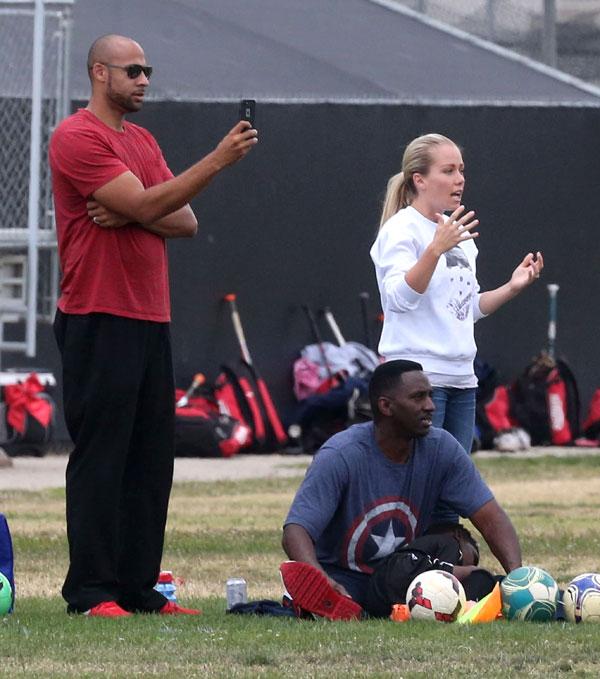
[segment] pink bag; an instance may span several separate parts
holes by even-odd
[[[296,398],[300,401],[316,393],[320,386],[322,381],[319,375],[319,366],[306,358],[299,358],[294,362],[293,369],[294,384],[293,388]]]

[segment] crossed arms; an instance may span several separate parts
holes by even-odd
[[[88,214],[98,226],[105,228],[118,228],[129,223],[137,223],[143,228],[166,238],[194,236],[197,230],[197,220],[189,204],[190,200],[205,188],[220,171],[244,157],[256,142],[256,133],[247,122],[241,121],[225,136],[213,151],[179,175],[149,188],[145,188],[139,179],[132,172],[125,172],[95,191],[93,198],[87,205]]]

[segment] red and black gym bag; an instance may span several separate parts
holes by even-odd
[[[203,396],[191,396],[186,406],[176,408],[175,429],[175,456],[180,457],[231,457],[250,444],[252,434],[249,427],[235,418],[220,411],[217,402]],[[185,392],[178,389],[176,393],[176,400],[180,399]]]

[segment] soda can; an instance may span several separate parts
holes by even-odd
[[[227,610],[230,610],[235,604],[242,603],[247,603],[247,584],[244,578],[229,578],[226,582],[226,590]]]

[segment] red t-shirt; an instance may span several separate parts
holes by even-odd
[[[81,109],[60,123],[52,137],[49,152],[56,216],[58,247],[62,271],[61,292],[57,307],[65,313],[78,314],[101,312],[138,319],[165,322],[170,320],[168,269],[165,239],[133,223],[117,228],[103,228],[93,223],[87,214],[86,203],[98,189],[126,171],[131,171],[146,188],[163,182],[172,177],[157,142],[147,130],[125,121],[122,132],[110,128],[89,111]]]

